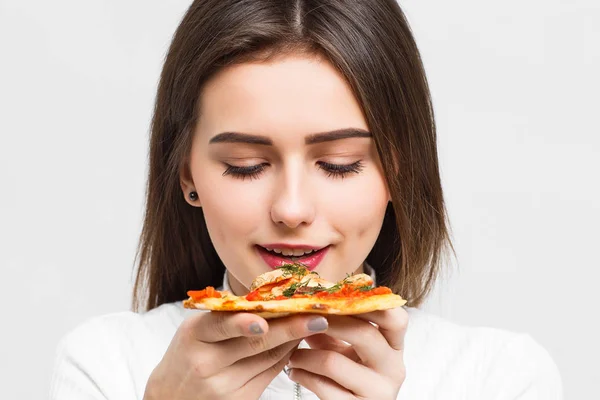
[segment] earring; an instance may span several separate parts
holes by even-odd
[[[193,191],[189,193],[189,197],[191,201],[195,201],[198,199],[198,195],[197,192]]]

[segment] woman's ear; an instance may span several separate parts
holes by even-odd
[[[201,207],[201,202],[197,191],[194,184],[190,171],[188,163],[185,161],[180,169],[180,184],[183,194],[184,198],[189,205],[196,207]]]

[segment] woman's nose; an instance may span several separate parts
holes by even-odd
[[[290,228],[296,228],[302,224],[309,225],[313,222],[315,215],[315,207],[311,200],[311,195],[310,191],[303,182],[303,177],[297,175],[292,177],[286,177],[285,181],[280,185],[276,191],[271,209],[271,218],[277,224],[283,224]]]

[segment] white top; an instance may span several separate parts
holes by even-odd
[[[460,326],[414,308],[407,308],[410,320],[405,339],[405,363],[407,376],[397,399],[403,400],[562,400],[562,387],[559,372],[549,354],[528,335],[490,328]],[[58,347],[50,393],[50,400],[141,400],[150,374],[161,359],[178,327],[187,316],[202,311],[185,309],[178,302],[166,304],[145,313],[121,312],[91,319],[65,336]],[[259,400],[294,399],[294,384],[282,371],[270,384]],[[302,400],[316,400],[316,395],[302,387]],[[225,277],[223,288],[229,288]]]

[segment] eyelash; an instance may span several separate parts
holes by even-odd
[[[363,168],[363,165],[361,159],[351,164],[343,165],[337,164],[333,164],[321,161],[317,163],[320,169],[326,172],[328,177],[339,178],[343,178],[352,173],[356,173],[357,174],[361,172]]]
[[[363,168],[363,162],[360,160],[350,164],[344,165],[327,163],[322,161],[317,162],[318,167],[327,173],[327,177],[338,178],[343,178],[352,173],[356,173],[357,174],[361,172]],[[230,175],[235,178],[244,180],[245,178],[256,179],[264,172],[265,168],[269,164],[265,163],[246,167],[233,166],[226,163],[227,167],[222,176]]]
[[[235,178],[238,178],[243,180],[247,178],[253,179],[258,178],[268,164],[266,163],[251,166],[243,167],[233,166],[226,163],[227,167],[222,176],[230,175]]]

